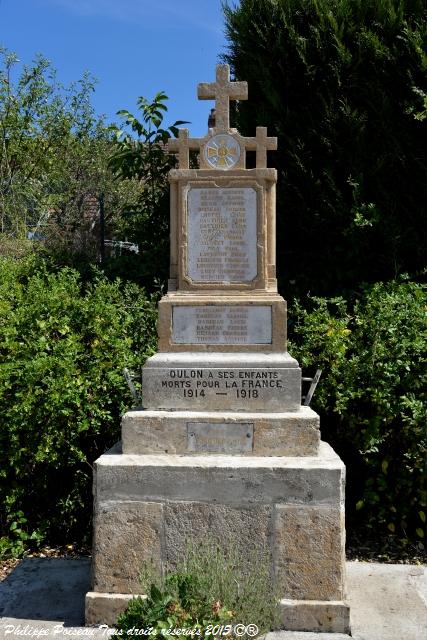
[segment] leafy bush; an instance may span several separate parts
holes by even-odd
[[[208,625],[218,625],[255,624],[262,633],[279,627],[279,610],[277,606],[278,598],[270,573],[269,555],[267,551],[244,553],[232,545],[225,552],[208,539],[204,539],[195,546],[189,546],[185,557],[176,571],[168,573],[163,580],[156,576],[150,568],[146,568],[141,578],[142,589],[149,594],[147,599],[135,598],[117,621],[117,635],[125,635],[132,629],[144,629],[153,628],[152,635],[161,635],[161,637],[174,637],[168,632],[169,628],[191,629],[199,632],[194,636],[202,638],[210,636],[204,633]]]
[[[322,436],[333,445],[342,456],[348,467],[348,489],[349,515],[370,527],[398,534],[402,537],[417,535],[423,539],[427,531],[425,511],[427,504],[426,470],[427,456],[427,420],[425,400],[427,377],[425,365],[425,316],[427,299],[425,286],[403,281],[368,285],[352,303],[341,299],[310,298],[310,309],[304,309],[300,303],[295,303],[291,315],[294,321],[290,350],[304,368],[322,367],[324,373],[311,405],[322,414]]]
[[[0,517],[3,551],[7,553],[9,536],[15,543],[17,538],[24,544],[27,538],[80,540],[90,531],[92,462],[120,438],[120,416],[132,401],[121,371],[124,366],[136,368],[155,347],[156,300],[145,295],[144,291],[135,285],[122,285],[119,281],[109,282],[99,275],[83,286],[78,273],[68,268],[51,273],[40,258],[30,256],[19,261],[5,258],[0,259],[0,400],[2,415],[2,428],[0,432],[1,469],[0,500],[1,504]]]

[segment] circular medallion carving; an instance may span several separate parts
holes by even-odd
[[[235,166],[239,160],[241,152],[240,146],[236,140],[229,134],[217,134],[210,139],[206,144],[204,148],[204,156],[207,164],[216,169],[226,170]]]

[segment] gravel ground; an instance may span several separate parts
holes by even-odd
[[[383,538],[375,539],[366,539],[361,534],[347,533],[346,559],[350,561],[376,562],[387,564],[427,564],[427,543],[420,542],[401,541],[395,536],[390,535]]]

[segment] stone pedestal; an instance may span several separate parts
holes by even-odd
[[[286,303],[277,292],[275,270],[275,170],[266,168],[266,151],[277,145],[260,126],[255,138],[244,138],[228,125],[228,100],[245,97],[245,83],[230,83],[227,65],[218,65],[216,83],[199,85],[199,98],[216,97],[217,125],[202,140],[190,139],[186,129],[168,147],[179,154],[179,168],[171,171],[171,254],[169,291],[159,304],[159,352],[147,360],[142,373],[143,408],[126,413],[122,420],[122,442],[95,463],[94,500],[93,588],[86,596],[86,624],[113,623],[132,595],[141,593],[138,575],[146,562],[163,572],[174,568],[188,543],[209,538],[225,548],[237,545],[246,549],[268,551],[272,579],[279,589],[283,629],[349,633],[349,609],[345,600],[344,465],[328,445],[320,441],[319,418],[310,408],[301,406],[301,369],[286,350]],[[256,149],[256,169],[245,169],[245,149]],[[200,169],[189,169],[189,149],[199,149]]]
[[[122,453],[119,445],[96,462],[96,485],[93,569],[93,591],[87,595],[86,622],[113,624],[117,613],[133,595],[141,593],[138,578],[141,568],[146,562],[162,571],[173,567],[184,550],[189,539],[202,540],[207,534],[221,545],[236,543],[249,550],[270,548],[272,574],[280,586],[283,626],[288,629],[345,632],[349,629],[349,613],[344,590],[344,466],[328,444],[322,443],[316,455],[297,456],[233,455],[185,455],[154,453]],[[135,426],[144,418],[140,412],[131,412],[124,417],[124,430]],[[313,411],[303,417],[313,420]]]

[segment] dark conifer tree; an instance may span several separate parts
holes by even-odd
[[[235,118],[242,134],[253,135],[255,125],[268,125],[270,135],[279,136],[279,151],[270,159],[279,171],[277,248],[280,286],[285,296],[304,295],[309,291],[321,295],[329,295],[357,289],[359,283],[391,279],[404,271],[417,280],[425,266],[427,181],[427,6],[423,0],[242,0],[237,7],[225,6],[225,12],[229,51],[225,56],[237,78],[248,80],[250,101],[240,104]]]

